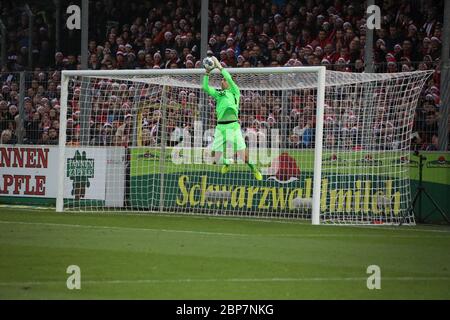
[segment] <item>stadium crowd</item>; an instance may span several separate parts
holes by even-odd
[[[209,8],[209,49],[226,67],[242,67],[324,65],[331,70],[350,72],[363,72],[365,36],[364,2],[344,0],[272,0],[211,0]],[[11,1],[1,1],[0,14],[8,30],[8,66],[1,71],[0,114],[1,143],[57,144],[59,125],[60,85],[60,71],[80,69],[80,57],[74,47],[76,33],[66,32],[61,50],[55,53],[54,13],[49,9],[36,8],[32,48],[28,48],[28,20],[26,14]],[[89,69],[109,69],[201,68],[200,53],[200,1],[178,0],[160,3],[131,1],[99,0],[91,2],[90,16]],[[439,62],[442,37],[443,1],[384,0],[382,4],[382,28],[374,33],[374,72],[403,72],[417,70],[436,70],[422,91],[414,122],[413,149],[436,150],[440,102],[440,81]],[[96,84],[100,94],[93,99],[93,112],[89,122],[94,144],[121,145],[129,143],[133,125],[131,108],[136,98],[136,88],[130,83],[100,81]],[[241,102],[243,128],[251,130],[279,122],[279,97],[257,97],[244,93]],[[312,116],[305,115],[314,108],[309,106],[302,109],[303,117],[291,111],[288,128],[290,145],[309,147],[312,142]],[[176,107],[169,109],[168,130],[172,132],[180,127],[189,126],[199,113],[195,106],[198,102],[197,92],[183,92],[176,95],[171,103],[192,105],[189,113],[183,113]],[[81,90],[77,85],[70,87],[68,128],[70,143],[79,144],[80,116],[79,99]],[[158,143],[161,112],[154,109],[151,114],[142,116],[142,144]],[[19,92],[18,71],[34,70],[27,74],[24,110],[19,112]],[[28,49],[33,51],[33,66],[27,65]]]

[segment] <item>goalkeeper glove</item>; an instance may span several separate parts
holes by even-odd
[[[214,62],[215,67],[219,69],[220,70],[224,69],[223,68],[221,64],[215,56],[212,56],[211,58]]]

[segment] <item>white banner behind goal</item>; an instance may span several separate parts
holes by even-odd
[[[414,224],[410,208],[410,191],[408,171],[410,139],[415,109],[421,90],[431,72],[379,74],[360,74],[325,71],[324,67],[297,67],[293,68],[269,68],[229,69],[240,90],[239,124],[246,141],[248,160],[259,168],[263,175],[263,181],[256,180],[248,166],[237,158],[231,145],[223,149],[226,157],[235,159],[228,172],[222,173],[222,165],[214,164],[212,148],[216,124],[215,101],[202,90],[203,69],[159,70],[63,71],[62,88],[60,150],[60,187],[56,210],[87,211],[126,211],[200,214],[282,218],[308,218],[314,223],[371,224]],[[98,187],[101,182],[105,197],[85,197],[92,185]],[[222,77],[218,72],[212,73],[209,84],[219,90]],[[79,150],[91,150],[88,156],[83,157]],[[71,180],[73,190],[67,191],[67,180]],[[72,157],[68,163],[68,155],[80,155]]]

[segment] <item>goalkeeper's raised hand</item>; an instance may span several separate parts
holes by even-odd
[[[219,69],[220,70],[224,69],[223,68],[223,67],[216,57],[214,56],[211,57],[211,58],[214,62],[215,67]]]

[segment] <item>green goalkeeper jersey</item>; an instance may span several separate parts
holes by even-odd
[[[221,73],[224,78],[229,85],[229,89],[223,90],[217,90],[214,88],[209,86],[209,76],[205,75],[203,78],[203,89],[211,96],[216,100],[216,113],[218,121],[229,121],[238,120],[239,109],[240,91],[238,87],[227,70],[224,67],[221,71]]]

